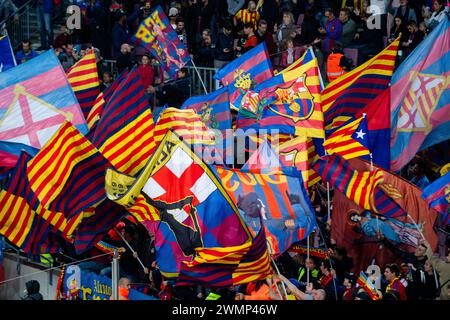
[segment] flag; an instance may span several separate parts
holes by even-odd
[[[39,150],[53,135],[66,120],[71,121],[83,135],[87,132],[87,127],[81,110],[58,59],[52,49],[12,69],[0,73],[0,140],[28,145]],[[17,150],[16,155],[21,151]]]
[[[159,5],[149,16],[142,21],[137,31],[132,40],[138,45],[147,49],[160,62],[163,69],[168,73],[170,78],[172,79],[176,76],[176,72],[179,70],[190,61],[190,55],[184,45],[179,39],[175,31],[171,25],[162,8]]]
[[[183,140],[191,144],[206,144],[210,145],[214,144],[214,135],[206,126],[199,115],[194,110],[186,109],[182,110],[175,108],[166,108],[161,114],[155,126],[154,133],[154,139],[156,144],[160,143],[169,130],[171,130],[183,138]]]
[[[37,154],[39,150],[24,144],[4,141],[0,141],[0,167],[4,167],[9,168],[15,167],[22,151],[27,152],[31,157]]]
[[[140,75],[135,71],[131,71],[126,78],[122,80],[115,90],[110,99],[103,109],[91,141],[109,161],[116,169],[126,174],[135,175],[141,170],[155,149],[154,137],[153,136],[154,125],[152,116]]]
[[[237,127],[244,129],[277,129],[282,133],[297,135],[307,135],[311,137],[324,138],[323,116],[321,105],[319,73],[317,59],[315,59],[293,70],[286,73],[282,73],[262,83],[246,93],[242,101],[238,116]]]
[[[336,246],[346,248],[349,256],[353,257],[355,263],[354,270],[364,270],[371,265],[374,258],[376,264],[381,266],[390,263],[402,263],[405,256],[412,255],[417,247],[411,243],[418,243],[422,238],[416,227],[411,221],[412,218],[417,224],[433,249],[437,249],[438,239],[434,226],[437,215],[435,209],[429,209],[426,201],[421,198],[422,190],[400,177],[384,170],[384,181],[374,189],[380,188],[406,212],[410,215],[411,219],[405,215],[394,218],[383,215],[367,215],[368,211],[357,205],[335,187],[333,202],[333,226],[331,232],[331,238],[336,239]],[[358,158],[347,160],[355,170],[361,172],[370,171],[370,164]],[[367,229],[383,231],[384,237],[379,239],[374,232],[375,236],[366,234]]]
[[[180,109],[191,109],[200,115],[203,122],[208,128],[222,130],[231,129],[231,114],[229,102],[229,95],[227,87],[223,87],[207,95],[191,97],[184,102]]]
[[[56,252],[59,248],[59,244],[56,240],[57,234],[66,239],[71,236],[80,221],[80,217],[69,220],[65,219],[63,213],[47,210],[38,201],[36,196],[31,189],[26,174],[26,167],[27,163],[31,157],[27,153],[22,153],[18,160],[17,165],[13,170],[11,177],[4,189],[0,193],[0,232],[14,244],[26,252],[36,254],[41,253]]]
[[[277,255],[283,253],[295,242],[302,240],[311,233],[316,225],[314,211],[306,191],[302,184],[301,178],[298,171],[295,175],[295,170],[290,170],[289,174],[283,172],[271,174],[252,173],[217,167],[217,171],[224,187],[237,205],[242,218],[255,235],[260,231],[261,224],[258,216],[262,216],[271,254]]]
[[[362,270],[359,277],[357,280],[357,283],[368,293],[372,300],[379,300],[381,299],[380,296],[379,296],[376,288],[372,282]]]
[[[263,227],[252,241],[247,242],[240,246],[221,248],[200,248],[196,249],[196,256],[192,262],[186,262],[181,265],[180,275],[177,282],[177,286],[190,285],[200,285],[208,287],[225,287],[242,284],[254,281],[266,279],[272,275],[272,271],[271,262],[266,242],[264,228]]]
[[[2,72],[17,66],[17,65],[12,47],[8,35],[7,35],[0,37],[0,72]]]
[[[127,69],[121,73],[110,86],[104,92],[100,92],[96,98],[87,118],[87,124],[91,132],[95,131],[95,125],[100,118],[103,109],[105,104],[109,101],[117,88],[122,81],[127,78],[129,72]]]
[[[387,190],[385,186],[381,185],[375,187],[374,196],[374,203],[377,213],[386,217],[391,218],[397,218],[407,216],[408,214],[401,206],[396,203],[394,199],[388,196],[389,190]]]
[[[265,42],[263,42],[231,62],[218,71],[214,76],[214,78],[221,81],[223,85],[229,89],[230,99],[230,107],[238,111],[243,100],[249,98],[248,96],[256,85],[274,76],[271,62],[267,50]]]
[[[308,148],[307,137],[303,135],[294,137],[294,138],[285,142],[280,144],[278,151],[281,161],[284,166],[290,167],[294,167],[298,169],[302,176],[302,180],[305,187],[307,189],[309,185],[309,169],[308,152]]]
[[[337,154],[341,156],[345,159],[349,159],[370,154],[368,143],[368,129],[365,114],[364,116],[339,128],[327,138],[323,145],[328,154]]]
[[[439,212],[440,216],[441,224],[443,226],[450,224],[450,171],[430,184],[423,190],[422,197],[429,205],[429,207],[434,209]]]
[[[146,198],[147,202],[153,206],[159,211],[160,221],[155,238],[158,266],[162,273],[169,276],[173,276],[179,273],[180,263],[191,259],[196,247],[225,247],[241,245],[250,239],[250,235],[239,215],[237,208],[218,179],[214,169],[205,163],[173,132],[169,131],[139,176],[135,178],[121,174],[113,170],[108,170],[106,177],[106,187],[108,198],[128,208],[133,205],[141,192]]]
[[[391,94],[391,170],[398,171],[412,159],[417,152],[450,138],[450,84],[450,22],[448,18],[444,20],[429,34],[403,62],[392,77]]]
[[[248,160],[241,169],[243,171],[247,172],[247,171],[251,172],[268,173],[275,172],[279,171],[282,166],[279,156],[272,148],[268,141],[264,140],[259,146],[257,150],[250,156]]]
[[[377,55],[362,65],[347,73],[329,84],[322,92],[322,105],[326,130],[333,130],[342,125],[351,119],[356,120],[355,115],[371,101],[387,89],[393,72],[399,43],[399,38],[393,42]]]
[[[320,175],[323,180],[328,182],[336,189],[344,193],[349,199],[353,200],[356,204],[365,209],[377,212],[374,202],[374,194],[376,186],[383,181],[383,174],[382,170],[376,169],[373,171],[358,171],[351,167],[348,161],[343,160],[340,156],[334,155],[330,155],[320,159],[313,165],[313,169]]]
[[[300,58],[295,61],[287,67],[280,72],[283,73],[288,73],[288,72],[298,68],[299,67],[313,60],[315,57],[312,47],[309,47]]]
[[[27,173],[31,189],[35,192],[41,204],[49,210],[63,212],[68,219],[72,218],[78,214],[106,198],[104,187],[104,179],[106,167],[110,166],[108,162],[94,145],[88,140],[70,123],[66,121],[48,142],[28,164]]]
[[[84,116],[87,119],[96,99],[100,92],[100,83],[98,77],[96,58],[93,50],[91,50],[67,71],[67,78],[72,88],[79,103]]]

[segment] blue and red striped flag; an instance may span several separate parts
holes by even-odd
[[[232,247],[206,248],[200,248],[196,249],[196,256],[192,262],[186,262],[181,266],[180,275],[177,282],[177,286],[196,285],[200,285],[208,287],[224,287],[246,283],[265,279],[272,275],[272,270],[271,263],[266,241],[265,228],[261,228],[256,237],[252,240],[240,246]]]
[[[439,212],[440,216],[441,225],[446,226],[444,225],[450,224],[450,171],[430,184],[423,190],[422,197],[424,200],[428,202],[430,207],[433,208]]]
[[[143,168],[155,149],[155,144],[153,136],[154,126],[152,115],[141,79],[140,74],[133,69],[128,75],[116,88],[109,101],[103,108],[100,119],[96,126],[96,130],[92,137],[91,141],[118,171],[131,175],[135,175]]]
[[[229,100],[229,93],[227,87],[223,87],[209,94],[201,96],[192,97],[184,102],[180,109],[192,109],[198,113],[206,126],[213,129],[224,130],[231,129],[231,114]]]
[[[159,60],[164,71],[168,73],[170,78],[174,78],[178,70],[179,70],[191,60],[188,51],[178,37],[169,20],[166,16],[162,8],[159,5],[147,18],[143,20],[132,40],[137,44],[149,50],[154,57]]]
[[[374,204],[379,214],[384,216],[388,218],[398,218],[403,217],[408,215],[408,213],[388,195],[385,192],[382,185],[375,187],[374,196]]]
[[[265,42],[263,42],[238,58],[229,63],[217,72],[214,76],[214,78],[221,81],[224,86],[228,87],[230,96],[230,107],[238,111],[245,93],[252,89],[258,84],[274,76],[271,62],[266,47]]]
[[[100,91],[100,83],[98,77],[96,58],[93,49],[67,71],[67,78],[72,87],[72,88],[79,103],[84,116],[86,120]]]

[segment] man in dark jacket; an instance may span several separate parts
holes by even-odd
[[[31,281],[26,282],[25,287],[26,285],[26,291],[27,295],[26,296],[23,300],[43,300],[43,296],[40,293],[40,285],[38,281],[34,280],[29,280]]]
[[[233,44],[234,40],[232,34],[231,35],[232,29],[231,22],[226,21],[222,29],[217,36],[215,52],[214,67],[220,69],[225,65],[230,62],[233,58]]]
[[[117,15],[117,20],[112,30],[113,57],[117,58],[119,56],[120,52],[121,45],[125,43],[128,43],[129,39],[130,35],[131,36],[129,27],[128,27],[126,14],[123,12],[119,12]]]

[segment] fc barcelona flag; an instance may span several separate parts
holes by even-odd
[[[175,76],[177,71],[190,61],[190,56],[187,50],[179,39],[175,31],[172,27],[162,8],[159,5],[140,25],[134,37],[133,38],[136,44],[148,49],[154,57],[159,60],[164,71],[166,71],[172,80]]]
[[[416,48],[397,69],[392,78],[391,93],[391,170],[398,171],[408,163],[417,152],[450,138],[450,21],[447,16]]]
[[[227,247],[241,245],[250,239],[250,233],[241,219],[237,208],[217,177],[217,173],[197,156],[185,142],[181,141],[177,135],[169,131],[139,176],[135,178],[121,174],[113,170],[108,170],[106,177],[106,186],[108,198],[128,208],[132,206],[141,193],[146,197],[147,202],[159,210],[160,220],[155,237],[155,242],[158,266],[163,274],[167,276],[176,276],[179,272],[181,262],[191,260],[196,248]]]
[[[251,90],[244,94],[238,116],[237,125],[238,128],[246,129],[250,128],[257,129],[278,129],[281,133],[297,135],[306,135],[310,137],[325,138],[323,122],[323,115],[321,105],[319,71],[317,63],[317,58],[313,60],[293,70],[286,73],[282,73],[258,85],[254,90]]]
[[[39,150],[53,135],[66,120],[71,121],[83,135],[88,131],[85,119],[65,74],[53,50],[50,50],[16,67],[0,73],[0,140],[10,142],[27,145]],[[19,148],[14,154],[21,153]]]
[[[269,174],[247,173],[235,170],[217,167],[217,171],[225,188],[230,194],[237,206],[242,217],[255,236],[261,228],[260,217],[262,217],[266,235],[269,243],[269,251],[274,255],[280,254],[287,250],[292,244],[305,238],[313,231],[316,225],[314,211],[311,204],[298,172],[294,176],[295,170],[291,170],[290,175],[282,173]]]
[[[17,65],[12,47],[8,35],[4,36],[0,36],[0,72],[2,72],[12,68],[16,66]]]
[[[423,190],[422,197],[424,199],[428,202],[430,207],[436,209],[440,214],[440,219],[443,226],[450,224],[450,172],[447,173],[429,185]]]
[[[238,111],[241,104],[246,100],[251,99],[254,95],[254,91],[252,94],[252,89],[257,85],[270,78],[274,75],[271,62],[267,50],[265,41],[225,66],[217,72],[214,78],[221,81],[223,85],[229,89],[230,99],[230,107]]]

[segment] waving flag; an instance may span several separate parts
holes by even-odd
[[[168,73],[170,78],[174,78],[177,71],[190,61],[190,56],[187,50],[179,39],[175,31],[172,27],[162,8],[159,5],[147,18],[143,20],[133,38],[134,42],[150,51],[153,56],[160,61],[163,68]]]
[[[357,283],[368,293],[372,300],[379,300],[381,299],[380,296],[379,296],[376,288],[372,282],[362,270],[359,277],[357,280]]]
[[[265,229],[262,227],[258,234],[254,239],[240,246],[223,248],[199,248],[195,250],[197,254],[192,262],[186,262],[181,265],[180,275],[177,282],[177,286],[190,285],[202,285],[208,287],[226,287],[265,279],[272,275],[272,269],[265,236]]]
[[[153,133],[154,125],[151,112],[140,75],[135,71],[131,71],[126,78],[122,80],[115,90],[108,102],[103,108],[100,119],[97,124],[95,132],[91,140],[92,142],[116,169],[126,174],[135,175],[141,170],[155,149],[154,137]]]
[[[323,123],[323,117],[321,105],[319,73],[317,59],[315,59],[289,72],[280,74],[258,85],[254,90],[250,90],[243,98],[237,121],[237,127],[244,129],[277,129],[282,133],[297,135],[306,135],[312,137],[325,138]]]
[[[230,194],[237,206],[242,217],[255,236],[261,228],[260,216],[262,216],[266,234],[269,244],[271,254],[280,254],[287,250],[293,243],[302,240],[312,232],[315,226],[315,218],[313,209],[305,189],[301,183],[300,175],[289,175],[281,173],[269,174],[250,173],[217,167],[217,171],[224,187]]]
[[[328,154],[336,153],[343,157],[345,160],[370,154],[370,151],[368,147],[368,131],[366,117],[364,116],[338,129],[331,135],[327,138],[323,145]]]
[[[0,140],[28,145],[39,150],[53,135],[66,120],[71,121],[83,135],[88,131],[83,114],[57,57],[52,50],[44,53],[10,70],[0,73]]]
[[[199,114],[202,120],[207,127],[214,129],[222,130],[231,129],[231,113],[230,109],[228,87],[223,87],[209,94],[201,96],[192,97],[186,100],[180,109],[192,109]]]
[[[450,171],[429,185],[423,190],[422,197],[424,199],[427,201],[430,207],[436,209],[440,214],[441,225],[446,226],[444,225],[450,224]]]
[[[252,98],[252,89],[258,84],[274,76],[271,62],[267,50],[265,42],[263,42],[231,62],[218,71],[215,75],[214,78],[221,81],[223,85],[229,89],[230,99],[230,107],[237,110],[244,101]]]
[[[333,130],[346,123],[351,119],[355,120],[361,114],[358,114],[368,103],[387,89],[393,72],[399,43],[399,38],[377,55],[362,65],[340,77],[328,85],[322,92],[322,104],[325,121],[325,126],[327,130]]]
[[[5,36],[0,37],[0,72],[2,72],[12,68],[16,66],[17,65],[12,47],[9,38],[7,35]]]
[[[73,90],[85,117],[87,119],[91,109],[92,109],[95,101],[100,92],[100,83],[98,77],[96,58],[93,49],[67,71],[67,78],[72,87]]]
[[[30,186],[37,196],[42,205],[50,210],[62,212],[70,219],[106,198],[104,187],[104,179],[106,167],[111,165],[87,138],[85,138],[71,123],[66,122],[55,134],[33,159],[29,160],[27,171]]]
[[[340,156],[334,155],[330,155],[318,160],[313,166],[313,168],[321,177],[325,181],[329,182],[332,186],[345,194],[349,199],[353,200],[356,204],[365,209],[377,212],[374,202],[374,194],[376,186],[383,181],[383,174],[382,170],[377,169],[373,171],[365,171],[361,172],[353,169],[347,161],[343,160]]]
[[[168,132],[153,156],[139,176],[134,178],[120,174],[113,170],[107,170],[106,187],[109,199],[123,205],[127,208],[133,205],[135,201],[142,192],[146,198],[148,203],[159,210],[160,220],[155,238],[158,266],[163,274],[173,276],[179,273],[180,262],[190,260],[195,252],[195,248],[227,247],[241,245],[250,239],[250,235],[239,215],[236,207],[218,179],[214,169],[205,164],[174,132]]]
[[[450,138],[450,78],[450,20],[446,17],[407,58],[399,67],[392,78],[391,94],[391,170],[398,171],[408,163],[417,152]]]

